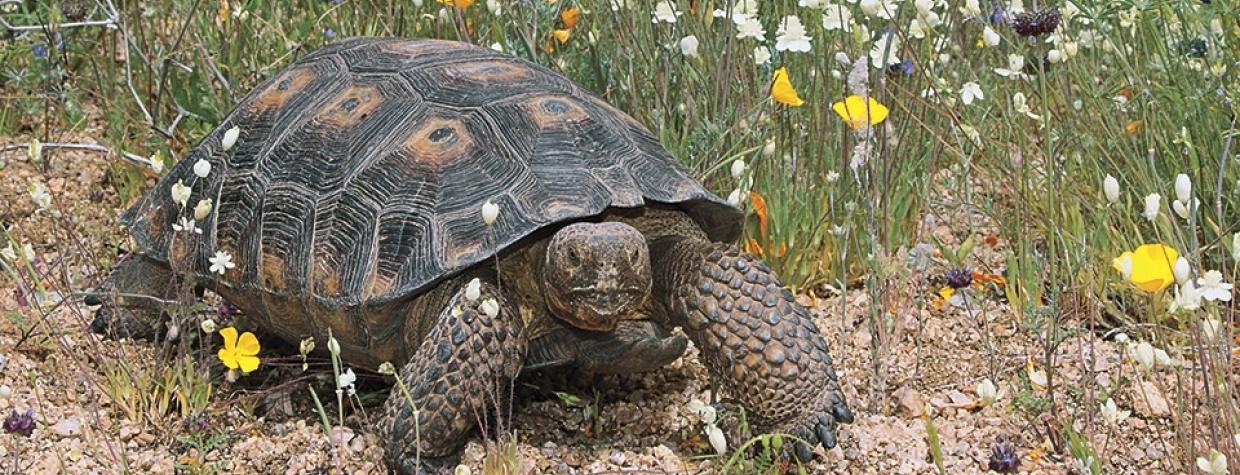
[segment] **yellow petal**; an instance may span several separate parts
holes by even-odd
[[[580,11],[575,7],[571,7],[561,12],[560,17],[567,29],[573,29],[577,24],[580,17]]]
[[[569,40],[571,32],[567,29],[558,29],[553,31],[553,35],[560,44],[566,43]]]
[[[955,289],[951,287],[943,287],[938,292],[939,296],[945,301],[950,300],[954,295]]]
[[[854,129],[859,129],[879,124],[887,118],[889,112],[887,108],[872,98],[866,99],[856,95],[847,97],[844,101],[833,103],[833,110]]]
[[[232,326],[221,329],[219,332],[224,339],[224,349],[231,351],[236,347],[238,337],[237,330]]]
[[[1178,257],[1178,253],[1174,248],[1161,244],[1146,244],[1139,247],[1132,252],[1132,273],[1130,281],[1139,288],[1151,293],[1163,290],[1170,286],[1174,281],[1173,266]]]
[[[236,361],[239,365],[240,369],[243,373],[248,373],[252,372],[258,368],[261,360],[255,356],[239,356]]]
[[[773,100],[780,103],[794,107],[799,107],[805,103],[798,95],[790,81],[785,67],[782,67],[775,71],[773,78],[773,82],[770,93]]]
[[[239,338],[236,349],[237,354],[247,356],[257,355],[260,350],[260,345],[255,335],[250,332],[244,332]]]
[[[237,369],[238,365],[236,356],[234,352],[228,349],[220,349],[218,353],[218,357],[225,366],[231,369]]]

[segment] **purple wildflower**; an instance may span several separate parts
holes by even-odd
[[[28,408],[25,413],[20,413],[15,410],[3,420],[3,427],[6,432],[27,437],[31,435],[36,425],[33,408]]]
[[[949,270],[946,275],[948,286],[957,289],[968,287],[972,282],[971,269],[961,267]]]

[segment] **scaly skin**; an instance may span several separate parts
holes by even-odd
[[[84,299],[86,305],[100,305],[91,324],[92,331],[117,338],[150,339],[156,337],[156,329],[162,321],[162,306],[158,300],[171,300],[175,298],[174,274],[167,264],[138,254],[130,254],[118,261],[109,275],[95,292]]]
[[[443,308],[430,332],[423,338],[415,354],[398,374],[419,412],[419,424],[414,424],[414,408],[399,385],[393,388],[379,423],[380,431],[387,443],[386,452],[389,466],[404,474],[422,473],[426,466],[437,465],[436,460],[453,455],[479,421],[485,420],[490,412],[506,405],[498,402],[506,400],[510,381],[518,375],[524,356],[526,344],[522,329],[523,324],[514,306],[501,296],[493,284],[484,280],[479,298],[469,302],[462,285]],[[499,303],[499,313],[493,318],[487,316],[480,308],[490,298]],[[416,443],[421,440],[420,454]]]
[[[665,308],[670,325],[681,326],[699,348],[704,362],[711,373],[747,410],[754,425],[764,431],[790,434],[808,441],[817,441],[827,448],[836,446],[836,424],[852,422],[853,418],[839,386],[826,343],[806,309],[796,303],[793,296],[760,260],[729,245],[682,237],[664,237],[651,242],[655,300]],[[796,455],[803,460],[812,456],[807,446],[799,446]]]

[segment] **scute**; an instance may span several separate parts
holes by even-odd
[[[364,38],[343,41],[314,51],[254,90],[226,119],[123,216],[144,253],[238,293],[250,293],[276,311],[301,298],[312,308],[353,308],[403,300],[444,278],[480,262],[545,226],[596,215],[612,207],[635,207],[654,202],[681,205],[714,239],[731,240],[739,233],[740,212],[706,190],[677,163],[640,124],[546,68],[486,49],[455,42]],[[216,205],[200,236],[174,232],[170,225],[189,215],[194,203],[207,197]],[[183,210],[170,200],[170,189],[179,179],[194,189],[189,205]],[[237,267],[220,275],[207,271],[215,251],[230,252]],[[500,205],[500,218],[489,228],[479,214],[487,200]],[[194,177],[191,166],[199,157],[211,161],[214,170],[204,180]],[[234,125],[242,131],[235,147],[224,152],[220,138]]]

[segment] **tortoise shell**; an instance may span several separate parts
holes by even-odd
[[[236,291],[259,291],[336,308],[391,302],[417,294],[439,280],[474,265],[548,225],[591,217],[611,208],[641,207],[650,201],[680,206],[715,240],[734,240],[739,233],[740,213],[689,176],[642,125],[562,76],[538,65],[485,48],[456,42],[359,38],[336,43],[315,51],[256,88],[225,119],[123,216],[142,252],[176,269]],[[202,199],[212,199],[213,209],[199,225],[201,235],[172,229]],[[210,258],[218,251],[230,253],[236,266],[220,275],[210,272]],[[179,180],[193,190],[184,208],[172,200],[171,189]],[[481,218],[480,208],[491,200],[502,212],[490,229]],[[236,145],[225,151],[222,139],[233,126],[240,130]],[[212,165],[205,179],[196,176],[192,168],[201,159]]]

